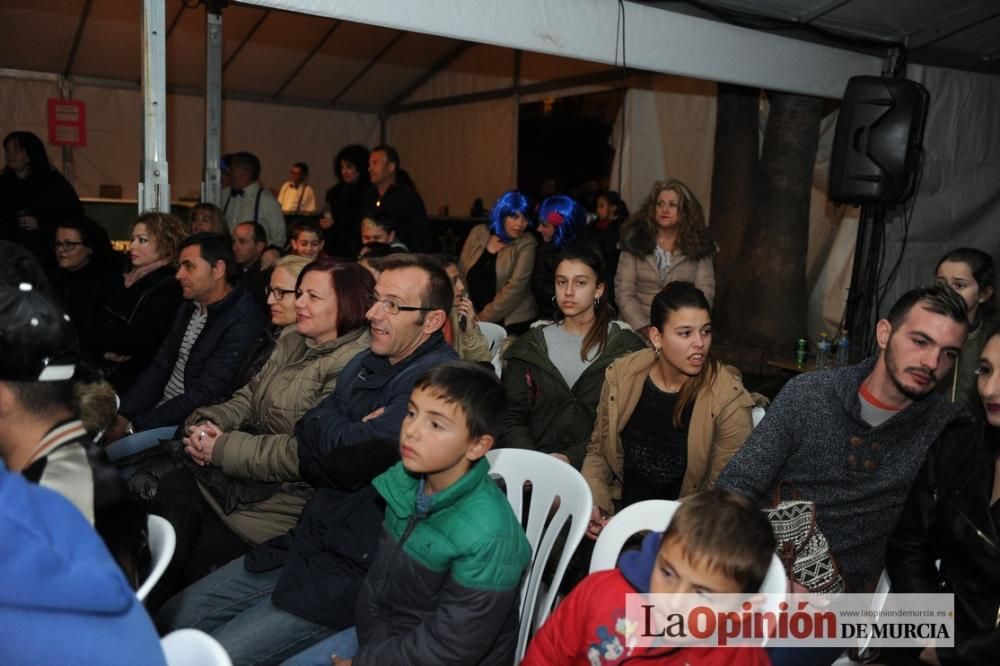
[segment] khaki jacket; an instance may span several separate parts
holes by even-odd
[[[196,410],[186,423],[210,420],[226,433],[217,440],[212,453],[212,464],[233,478],[282,483],[281,489],[269,498],[225,514],[205,488],[200,486],[202,495],[224,523],[246,541],[255,544],[286,532],[294,526],[313,487],[300,480],[297,444],[294,435],[295,424],[302,414],[332,392],[342,369],[357,354],[369,348],[371,338],[365,329],[357,329],[331,342],[310,348],[305,338],[294,330],[282,335],[269,359],[258,374],[227,402]]]
[[[537,306],[531,291],[531,278],[534,268],[537,240],[533,234],[526,232],[512,243],[501,249],[496,258],[496,293],[494,299],[477,314],[478,320],[505,325],[511,325],[533,320],[537,314]],[[485,250],[491,234],[487,225],[483,224],[472,229],[463,246],[459,262],[460,269],[465,276]]]
[[[685,256],[678,250],[673,253],[673,264],[665,281],[661,280],[656,264],[655,254],[640,256],[624,250],[620,254],[618,268],[615,277],[615,299],[623,319],[634,329],[638,331],[650,325],[650,310],[653,299],[667,283],[677,281],[687,281],[692,283],[703,292],[711,305],[714,299],[715,289],[714,265],[712,257],[708,256],[700,260],[693,260]]]
[[[754,402],[749,392],[743,387],[740,374],[734,367],[720,365],[714,383],[696,397],[688,433],[687,469],[681,485],[680,498],[714,487],[715,480],[725,465],[741,446],[753,429],[751,412]],[[624,453],[620,436],[640,398],[644,382],[656,360],[656,353],[648,348],[618,359],[607,369],[592,436],[581,471],[591,488],[595,505],[608,514],[614,513],[614,500],[621,499],[623,478]],[[672,415],[664,415],[666,421]]]
[[[472,326],[468,333],[460,329],[458,311],[452,307],[449,318],[453,339],[452,346],[458,354],[460,359],[467,361],[492,363],[492,353],[490,349],[489,342],[477,326]]]

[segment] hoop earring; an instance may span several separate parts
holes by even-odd
[[[594,299],[594,308],[595,310],[599,309],[600,304],[601,300],[599,296]]]
[[[558,308],[558,304],[556,296],[554,295],[551,299],[551,304],[553,308]]]

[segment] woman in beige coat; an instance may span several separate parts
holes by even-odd
[[[711,359],[711,321],[708,302],[704,294],[689,282],[671,282],[652,301],[650,339],[654,348],[639,351],[616,360],[608,369],[597,412],[596,422],[582,469],[594,497],[594,509],[588,534],[595,539],[611,514],[629,504],[648,499],[676,499],[712,488],[721,470],[751,432],[753,399],[743,386],[738,371]]]
[[[304,266],[293,290],[286,290],[281,300],[294,299],[297,324],[282,335],[268,361],[254,378],[223,404],[197,409],[187,420],[181,460],[183,467],[161,478],[154,510],[170,520],[177,534],[177,550],[163,582],[166,588],[189,584],[217,565],[227,562],[255,545],[292,529],[313,489],[300,479],[294,427],[301,415],[333,391],[342,368],[355,356],[370,346],[365,315],[375,283],[369,272],[355,263],[324,258]],[[158,595],[167,598],[172,590],[157,588]]]
[[[517,335],[526,331],[537,314],[537,307],[530,288],[537,241],[529,231],[531,210],[527,197],[513,190],[501,196],[491,210],[490,225],[480,225],[472,229],[463,246],[459,261],[459,265],[469,287],[469,295],[476,310],[476,319],[503,325],[511,335]]]
[[[620,244],[621,252],[615,279],[615,299],[623,319],[638,332],[645,333],[650,324],[649,313],[654,296],[667,284],[674,281],[689,281],[702,291],[711,306],[716,291],[712,256],[718,251],[707,225],[701,204],[688,187],[678,180],[656,181],[651,191],[638,212],[622,227]]]

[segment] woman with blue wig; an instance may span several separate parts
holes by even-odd
[[[466,240],[460,256],[459,264],[469,286],[469,293],[479,320],[503,325],[511,335],[518,335],[527,330],[538,312],[530,287],[537,242],[529,230],[530,204],[526,196],[516,191],[510,191],[500,196],[490,212],[490,222],[473,228]]]
[[[556,195],[545,198],[538,210],[538,231],[541,241],[536,251],[535,262],[532,278],[532,292],[544,318],[554,316],[557,310],[555,299],[554,276],[556,261],[559,254],[573,246],[586,226],[586,213],[582,206],[568,196]]]

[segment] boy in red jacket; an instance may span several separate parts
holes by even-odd
[[[733,664],[744,666],[765,666],[770,663],[765,650],[757,647],[718,648],[710,646],[632,648],[630,638],[639,628],[636,622],[625,615],[626,595],[632,593],[750,593],[759,589],[767,572],[775,546],[772,529],[764,514],[747,498],[720,490],[713,490],[689,498],[682,503],[664,533],[649,533],[643,541],[642,550],[623,553],[616,569],[594,573],[585,578],[557,608],[532,641],[521,666],[591,665],[600,666],[635,664],[663,666]]]

